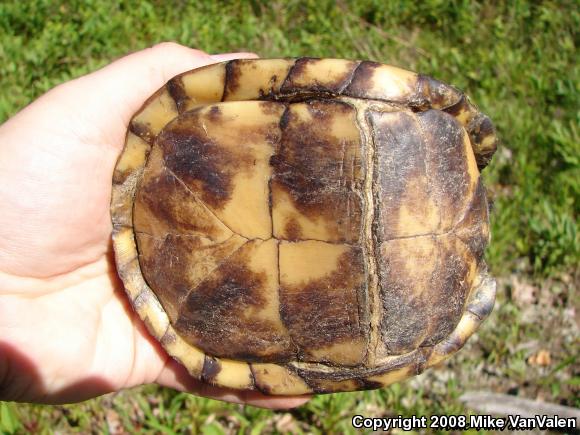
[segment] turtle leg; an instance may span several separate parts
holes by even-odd
[[[411,102],[411,106],[421,109],[432,108],[441,110],[455,117],[468,132],[479,169],[483,169],[488,164],[496,150],[498,141],[494,127],[490,119],[479,110],[475,105],[470,102],[468,97],[455,88],[428,76],[418,75],[416,100]]]

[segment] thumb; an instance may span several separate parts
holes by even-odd
[[[92,138],[98,133],[106,132],[113,142],[124,136],[126,129],[131,117],[141,106],[147,98],[174,76],[180,73],[203,66],[237,58],[256,58],[255,54],[246,52],[211,55],[201,51],[170,42],[164,42],[121,58],[97,71],[60,85],[45,94],[4,124],[16,124],[25,125],[31,122],[38,126],[52,129],[63,124],[63,120],[68,120],[66,127],[70,130],[78,130],[78,136],[85,138]]]
[[[109,109],[122,103],[122,111],[121,115],[127,124],[132,116],[141,106],[146,99],[175,75],[192,69],[219,62],[239,58],[247,58],[258,57],[252,53],[232,53],[216,55],[210,55],[202,51],[190,48],[171,42],[165,42],[144,50],[126,56],[99,70],[80,79],[88,86],[99,89],[100,101],[103,106]]]

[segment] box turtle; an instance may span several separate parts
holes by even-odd
[[[433,78],[375,62],[332,59],[287,59],[235,60],[200,68],[174,77],[146,101],[130,122],[125,145],[114,172],[111,209],[117,268],[134,309],[169,355],[185,366],[191,375],[211,384],[238,389],[253,389],[277,396],[378,388],[417,374],[455,353],[493,309],[496,282],[487,274],[483,256],[489,237],[488,205],[480,174],[496,149],[496,136],[491,122],[460,91]]]

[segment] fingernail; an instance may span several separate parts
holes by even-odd
[[[260,57],[257,54],[249,52],[240,52],[238,53],[228,53],[214,54],[210,55],[211,58],[217,61],[225,61],[234,59],[247,58],[256,58]]]

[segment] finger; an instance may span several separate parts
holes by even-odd
[[[66,120],[68,131],[80,131],[79,136],[86,137],[88,143],[97,133],[106,132],[107,136],[105,141],[113,145],[117,153],[131,117],[141,106],[146,99],[175,75],[196,68],[218,62],[239,58],[255,58],[257,54],[244,52],[209,55],[205,52],[170,42],[165,42],[123,57],[95,72],[58,86],[41,97],[7,122],[2,126],[15,125],[25,126],[34,121],[40,127],[45,127],[50,131],[60,125]],[[22,129],[16,128],[12,131],[20,134]]]
[[[96,95],[98,91],[97,109],[108,110],[112,108],[118,108],[120,116],[127,125],[130,118],[141,106],[146,99],[175,75],[200,67],[218,62],[239,58],[252,58],[257,56],[253,53],[244,52],[210,55],[202,51],[169,42],[159,44],[124,57],[101,69],[78,80],[77,85]]]
[[[25,125],[27,119],[34,120],[41,119],[49,126],[59,125],[63,120],[67,120],[69,129],[77,129],[87,136],[93,130],[106,131],[113,143],[124,134],[131,117],[141,106],[147,98],[174,76],[186,71],[218,62],[239,58],[255,58],[257,54],[244,52],[209,55],[205,52],[170,42],[165,42],[123,57],[97,71],[61,85],[48,92],[13,118],[12,123],[21,118]]]
[[[249,52],[242,52],[238,53],[230,53],[214,54],[209,56],[214,60],[218,62],[222,62],[231,60],[235,59],[248,58],[256,58],[260,57],[257,54]]]
[[[156,381],[160,385],[201,396],[232,403],[248,404],[262,408],[275,409],[284,409],[293,408],[304,404],[310,400],[311,396],[267,396],[262,393],[255,391],[236,390],[218,387],[199,381],[189,375],[184,367],[170,358]]]

